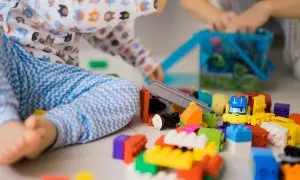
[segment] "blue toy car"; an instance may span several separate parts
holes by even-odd
[[[247,108],[248,106],[247,102],[247,98],[244,96],[238,95],[236,95],[231,97],[228,106],[229,104],[229,113],[233,114],[237,114],[244,115],[247,113]]]

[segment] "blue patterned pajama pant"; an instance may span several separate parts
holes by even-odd
[[[60,148],[72,144],[89,142],[116,131],[125,126],[131,119],[135,113],[139,104],[139,90],[134,83],[119,78],[115,78],[103,75],[96,75],[76,67],[68,65],[57,64],[53,64],[39,60],[32,56],[18,44],[10,43],[4,35],[0,33],[0,125],[13,120],[24,120],[32,114],[37,109],[42,109],[48,111],[44,116],[57,127],[58,135],[57,139],[52,148]]]

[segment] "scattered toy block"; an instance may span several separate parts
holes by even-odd
[[[294,120],[287,118],[279,116],[274,116],[271,118],[271,122],[275,122],[274,123],[276,122],[285,123],[294,123]]]
[[[298,137],[300,132],[299,133],[299,129],[298,125],[297,125],[293,123],[287,123],[277,122],[273,122],[273,123],[283,127],[287,128],[288,132],[287,133],[287,145],[292,145],[292,146],[296,145],[297,141],[300,138],[296,138]]]
[[[140,153],[137,157],[135,161],[135,169],[141,173],[150,173],[151,175],[155,175],[157,173],[158,169],[159,168],[155,165],[151,164],[145,162],[144,159],[145,152],[141,152],[143,153]]]
[[[226,148],[228,151],[236,156],[243,157],[247,158],[250,157],[251,151],[251,147],[252,143],[251,141],[245,142],[236,142],[230,139],[226,139]]]
[[[221,133],[223,132],[217,129],[207,128],[200,128],[199,132],[198,130],[198,135],[204,134],[208,138],[208,142],[215,142],[218,150],[221,151],[223,150],[223,146],[224,138],[225,138],[223,133]]]
[[[114,140],[113,145],[113,158],[115,159],[119,159],[123,160],[124,159],[125,143],[125,141],[131,136],[120,134],[122,135],[118,135]]]
[[[195,161],[200,161],[207,155],[211,156],[215,156],[217,154],[218,150],[217,146],[215,142],[211,142],[204,148],[194,148],[193,151],[193,157]]]
[[[71,180],[71,178],[67,176],[63,176],[49,175],[44,175],[46,176],[42,176],[42,180]]]
[[[170,144],[166,144],[164,141],[164,137],[166,136],[163,135],[161,136],[156,140],[155,145],[157,145],[163,147],[167,147],[174,148],[175,146]]]
[[[215,128],[217,125],[217,119],[216,114],[207,113],[203,113],[203,118],[202,116],[203,123],[204,121],[207,125],[207,127],[211,128]]]
[[[125,142],[125,147],[124,158],[124,162],[127,164],[131,163],[136,156],[141,152],[145,150],[146,148],[147,139],[145,135],[139,134],[129,137]]]
[[[88,171],[83,171],[79,173],[75,178],[75,180],[95,180],[93,173]]]
[[[226,130],[226,138],[231,140],[235,142],[251,142],[252,140],[252,131],[244,125],[229,125]]]
[[[299,125],[300,125],[300,114],[295,113],[291,113],[293,114],[290,114],[289,119],[295,120],[294,121],[295,123]]]
[[[283,180],[299,180],[300,178],[300,164],[290,165],[292,164],[285,164],[281,166],[281,168],[283,176]]]
[[[102,59],[98,60],[90,60],[89,65],[90,68],[95,69],[104,69],[108,68],[108,62],[105,60],[101,60]]]
[[[275,115],[271,113],[255,113],[257,114],[253,114],[251,118],[251,125],[259,125],[263,122],[272,122],[274,117],[275,117]]]
[[[180,179],[185,180],[202,180],[203,174],[203,168],[200,162],[194,162],[192,168],[188,170],[177,170],[177,179],[180,180]]]
[[[212,94],[208,92],[201,90],[199,90],[198,95],[198,99],[203,102],[207,104],[209,108],[210,107],[212,106]]]
[[[140,92],[140,98],[141,106],[140,104],[141,109],[140,114],[142,122],[147,123],[148,123],[149,106],[150,97],[150,93],[147,89],[143,87]]]
[[[188,134],[184,131],[179,133],[178,134],[176,130],[172,130],[165,136],[164,141],[167,145],[168,144],[174,145],[179,147],[196,148],[204,148],[206,145],[207,139],[205,135],[201,135],[197,136],[196,133],[193,132]]]
[[[184,131],[188,134],[191,133],[195,133],[200,129],[200,125],[185,125],[187,126],[183,126]]]
[[[287,144],[287,139],[288,129],[279,125],[269,122],[264,122],[259,126],[262,128],[266,130],[269,134],[268,133],[268,138],[269,142],[275,146],[280,147],[285,147]]]
[[[212,98],[212,105],[211,107],[214,112],[220,115],[223,115],[225,111],[226,104],[228,103],[228,97],[226,95],[220,94],[214,94]]]
[[[287,118],[289,117],[290,108],[290,104],[276,103],[275,102],[274,109],[274,114],[277,116],[279,116]]]
[[[257,147],[267,147],[268,145],[268,132],[264,129],[259,126],[255,126],[250,125],[246,126],[252,131],[252,146]]]
[[[218,155],[211,156],[207,155],[202,159],[202,161],[201,162],[204,168],[204,175],[207,176],[211,177],[215,179],[218,179],[216,178],[220,177],[221,172],[224,165],[224,161],[222,157]]]
[[[195,102],[191,102],[187,109],[184,111],[180,117],[181,121],[186,125],[192,124],[196,124],[200,125],[202,122],[202,110]]]
[[[265,96],[261,95],[260,95],[253,97],[253,105],[252,114],[263,113],[265,113],[266,104],[265,101]]]

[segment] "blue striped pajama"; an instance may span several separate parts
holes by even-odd
[[[68,65],[56,64],[41,61],[32,56],[18,44],[9,42],[4,34],[0,34],[0,118],[0,125],[15,119],[23,120],[30,116],[36,109],[42,109],[47,111],[45,117],[53,123],[57,128],[58,132],[58,136],[56,141],[52,148],[58,148],[77,143],[86,143],[102,137],[118,130],[126,125],[131,119],[135,113],[139,104],[139,89],[132,82],[118,78],[111,77],[103,75],[96,75],[76,67]]]

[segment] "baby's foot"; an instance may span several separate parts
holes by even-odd
[[[26,128],[24,124],[20,121],[12,121],[5,124],[0,127],[0,165],[6,165],[11,164],[17,161],[22,158],[27,154],[30,149],[30,147],[35,147],[39,142],[40,144],[41,138],[39,137],[43,136],[44,132],[36,131],[35,130]]]

